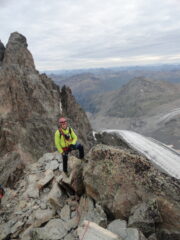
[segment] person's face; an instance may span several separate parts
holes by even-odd
[[[68,128],[67,127],[67,121],[62,121],[64,122],[60,122],[60,126],[64,129]]]

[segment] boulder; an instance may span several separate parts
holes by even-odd
[[[100,144],[93,147],[87,155],[88,162],[84,168],[83,174],[86,193],[97,202],[101,204],[109,215],[115,218],[126,219],[131,215],[131,209],[138,204],[146,201],[149,199],[155,199],[158,203],[160,216],[162,217],[162,223],[160,223],[160,228],[164,228],[176,230],[180,229],[178,219],[180,215],[180,210],[179,203],[180,199],[179,190],[179,184],[178,180],[159,171],[144,157],[126,150],[120,149]],[[154,212],[155,216],[159,216],[159,214]]]

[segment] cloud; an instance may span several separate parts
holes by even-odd
[[[142,56],[144,56],[144,63],[153,63],[153,58],[155,62],[163,62],[165,57],[170,56],[169,61],[171,62],[178,58],[180,51],[179,43],[180,31],[180,5],[178,1],[174,0],[146,0],[148,1],[140,0],[74,0],[51,0],[51,4],[46,0],[21,0],[17,1],[13,0],[5,1],[0,0],[3,4],[0,9],[0,14],[1,18],[0,25],[1,33],[0,37],[3,42],[6,43],[11,32],[17,31],[25,35],[28,41],[29,48],[34,57],[37,69],[41,70],[71,68],[84,68],[93,67],[112,66],[116,64],[142,64]]]

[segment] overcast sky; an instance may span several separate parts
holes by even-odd
[[[34,58],[37,70],[73,69],[84,68],[105,67],[131,65],[138,65],[162,63],[180,63],[180,0],[50,0],[0,0],[0,39],[6,45],[11,32],[17,31],[27,37],[28,47]]]

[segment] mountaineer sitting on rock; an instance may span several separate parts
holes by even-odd
[[[62,118],[59,119],[59,128],[55,133],[55,144],[58,151],[62,154],[63,162],[63,170],[66,174],[68,169],[67,165],[68,157],[68,153],[72,151],[73,150],[79,150],[79,157],[80,159],[84,158],[84,147],[78,142],[77,141],[77,137],[74,131],[71,127],[68,127],[68,124],[66,119],[62,117]]]

